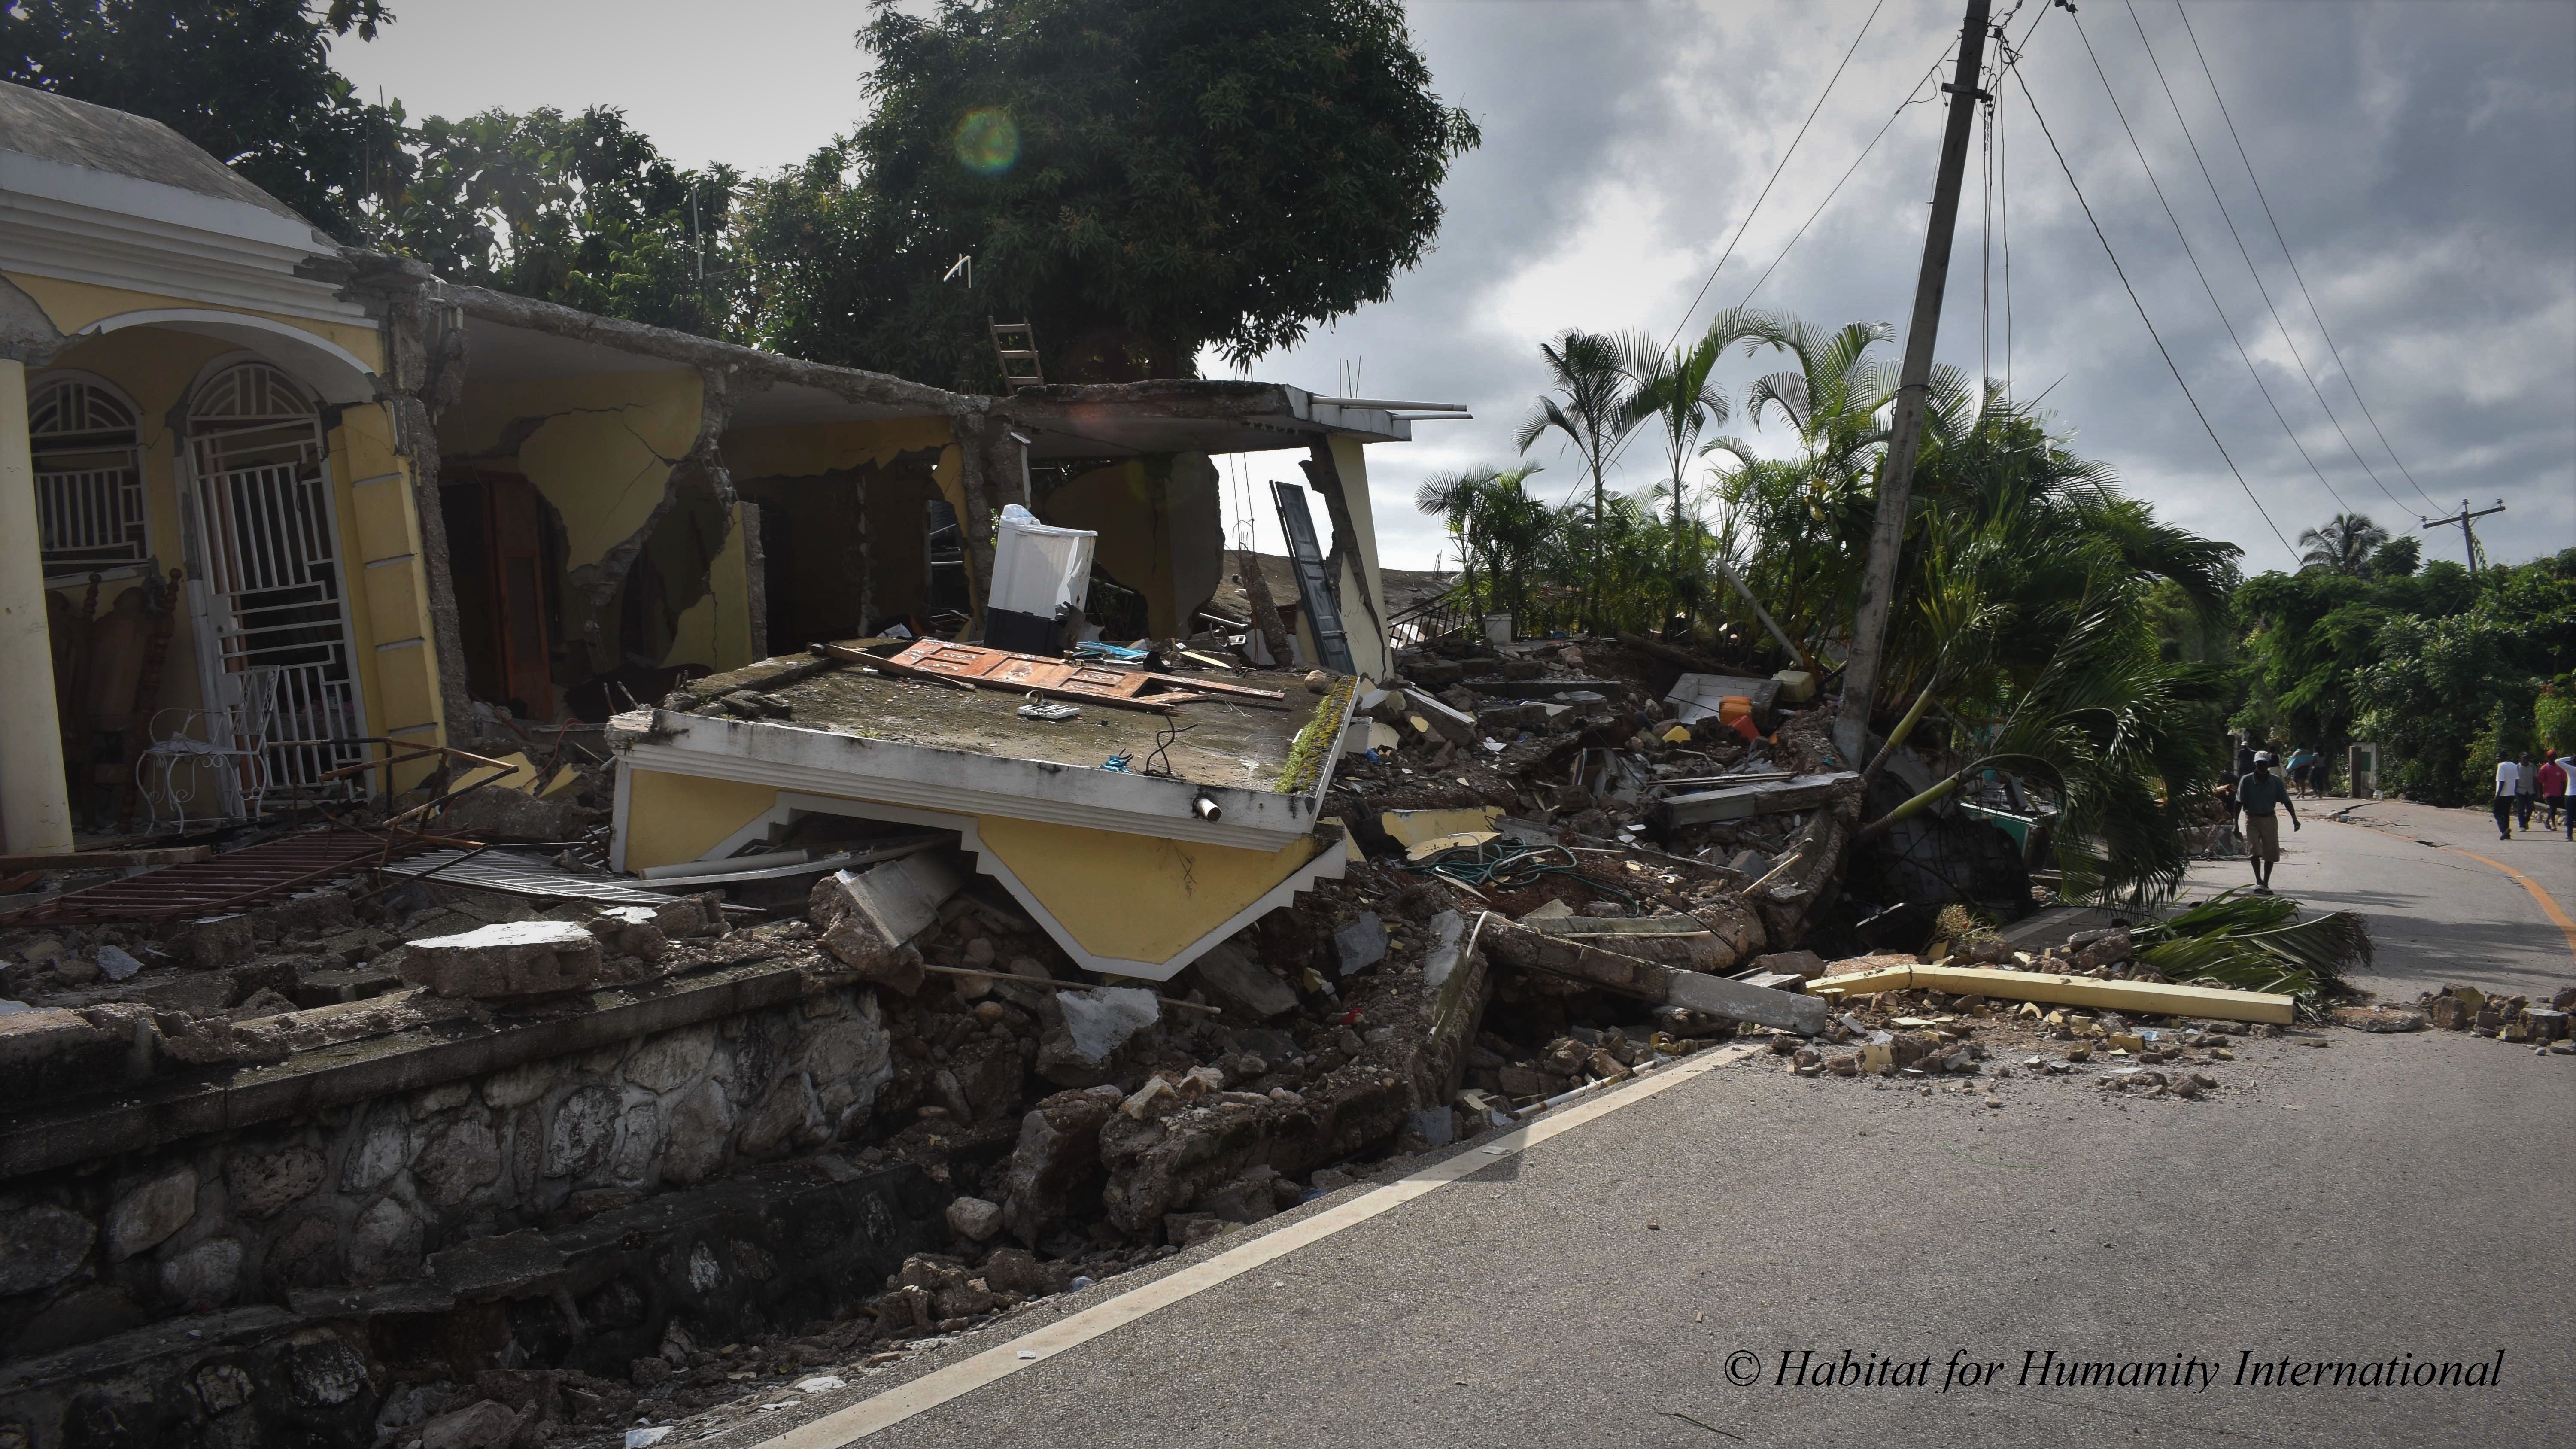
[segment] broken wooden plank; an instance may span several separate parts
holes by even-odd
[[[1481,927],[1481,940],[1501,963],[1520,969],[1536,971],[1658,1004],[1686,1007],[1735,1020],[1811,1034],[1824,1030],[1827,1006],[1821,999],[1761,988],[1707,973],[1677,969],[1593,945],[1584,940],[1555,936],[1488,914]]]
[[[77,870],[182,864],[208,860],[214,853],[210,845],[48,853],[44,852],[0,855],[0,874],[26,871]]]
[[[2134,1013],[2288,1024],[2295,1019],[2294,996],[2205,987],[1990,969],[1919,965],[1900,965],[1809,981],[1810,992],[1838,991],[1847,996],[1897,989],[1934,989],[1957,995],[2088,1007]]]

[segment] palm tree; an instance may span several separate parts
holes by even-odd
[[[1710,375],[1729,342],[1726,338],[1710,334],[1686,352],[1657,350],[1628,355],[1622,366],[1635,386],[1628,405],[1638,424],[1651,418],[1660,423],[1667,456],[1666,480],[1655,493],[1670,492],[1671,589],[1673,612],[1681,612],[1685,604],[1685,539],[1697,531],[1684,526],[1687,487],[1683,472],[1704,428],[1724,425],[1731,408],[1724,390],[1710,384]],[[1723,437],[1696,451],[1703,453],[1721,447],[1742,457],[1750,453],[1740,441]]]
[[[2352,575],[2362,575],[2372,553],[2392,536],[2365,515],[2339,512],[2324,528],[2303,530],[2298,541],[2305,551],[2302,556],[2302,565]]]
[[[1652,348],[1652,342],[1570,329],[1539,348],[1549,367],[1558,396],[1541,395],[1514,434],[1515,447],[1524,454],[1546,431],[1561,431],[1583,459],[1592,481],[1593,538],[1590,573],[1598,575],[1603,562],[1599,525],[1606,512],[1604,472],[1609,454],[1644,420],[1629,404],[1633,385],[1624,360]],[[1586,580],[1586,615],[1598,612],[1598,577]]]
[[[1415,500],[1418,510],[1442,520],[1459,542],[1464,589],[1473,608],[1479,595],[1476,574],[1480,563],[1485,576],[1484,598],[1519,615],[1525,611],[1526,578],[1558,527],[1557,516],[1525,487],[1528,478],[1543,470],[1539,464],[1525,464],[1506,470],[1483,466],[1427,478],[1418,488]]]

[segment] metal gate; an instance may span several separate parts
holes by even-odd
[[[269,797],[297,793],[345,798],[366,789],[364,773],[325,783],[320,776],[365,757],[345,585],[318,432],[309,420],[262,419],[269,424],[198,437],[185,500],[195,562],[187,587],[210,709],[242,715],[252,703],[242,689],[252,670],[275,671],[274,709],[264,711],[266,738],[246,742],[264,753]],[[261,461],[229,468],[246,454]],[[239,790],[239,782],[227,779],[228,798]]]

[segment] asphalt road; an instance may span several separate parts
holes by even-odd
[[[2337,1029],[2247,1044],[2208,1100],[2147,1100],[2029,1076],[1930,1094],[1863,1081],[1793,1079],[1766,1056],[1708,1070],[1362,1222],[868,1435],[868,1446],[1492,1446],[2085,1443],[2367,1445],[2576,1443],[2568,1305],[2575,1296],[2576,1060],[2447,1032],[2375,1037]],[[2495,867],[2418,839],[2490,855],[2576,909],[2576,847],[2554,836],[2499,843],[2484,815],[2375,803],[2357,814],[2378,829],[2308,817],[2277,877],[2285,894],[2370,914],[2381,948],[2367,985],[2399,1000],[2447,980],[2537,994],[2576,981],[2576,949],[2530,893]],[[2255,1362],[2496,1362],[2500,1380],[2486,1387],[2249,1386]],[[853,1385],[817,1410],[871,1398],[936,1369],[1138,1285],[1135,1273]],[[2050,1352],[2058,1361],[2192,1365],[2193,1387],[2064,1387],[2022,1380]],[[1836,1364],[1921,1364],[1927,1383],[1783,1384],[1783,1354]],[[1171,1273],[1364,1193],[1362,1187],[1172,1259]],[[2194,884],[2235,885],[2245,867],[2212,864]],[[1992,1381],[1944,1386],[1955,1359]]]

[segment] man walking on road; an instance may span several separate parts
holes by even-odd
[[[2525,753],[2518,758],[2519,770],[2516,789],[2515,811],[2517,828],[2529,830],[2531,815],[2537,801],[2539,788],[2537,774],[2529,754]]]
[[[2506,757],[2500,759],[2496,767],[2493,812],[2501,840],[2509,840],[2511,836],[2514,807],[2520,791],[2521,766],[2514,758]]]
[[[2275,807],[2289,809],[2294,831],[2301,827],[2290,791],[2269,771],[2275,757],[2269,751],[2254,754],[2251,771],[2237,781],[2235,806],[2244,813],[2248,852],[2257,882],[2256,894],[2269,896],[2272,871],[2281,854]]]
[[[2543,830],[2558,828],[2568,813],[2569,778],[2565,762],[2561,759],[2547,757],[2544,751],[2544,762],[2537,771],[2538,794],[2544,808]],[[2576,819],[2569,819],[2567,825],[2571,839],[2576,837]]]

